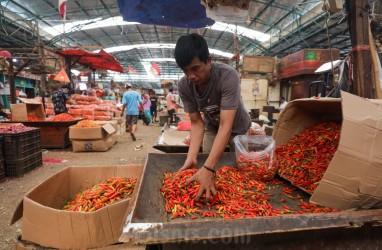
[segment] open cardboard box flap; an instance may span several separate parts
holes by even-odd
[[[79,128],[74,125],[69,127],[69,138],[72,140],[76,140],[105,139],[116,132],[116,129],[111,124],[107,123],[100,127],[88,128]]]
[[[321,122],[342,122],[341,136],[339,146],[318,187],[311,197],[310,201],[320,205],[344,210],[357,209],[365,209],[373,207],[381,207],[382,187],[382,100],[369,100],[341,91],[342,99],[331,98],[313,99],[301,99],[290,102],[281,114],[272,133],[277,145],[282,145],[286,143],[295,135],[301,132],[304,128],[309,127]]]
[[[332,160],[319,185],[309,201],[325,206],[333,207],[344,210],[349,209],[367,209],[373,207],[382,207],[382,189],[382,100],[368,100],[345,92],[341,92],[342,98],[342,104],[343,118],[340,142],[338,149]]]
[[[107,178],[120,176],[131,177],[137,177],[139,182],[142,170],[142,165],[129,165],[125,166],[74,167],[69,167],[53,175],[30,191],[26,195],[17,207],[12,219],[11,225],[23,217],[22,226],[22,239],[47,247],[61,248],[66,249],[82,249],[107,246],[118,242],[119,237],[122,229],[123,221],[130,199],[125,199],[90,213],[74,212],[61,210],[66,203],[73,198],[75,194]]]

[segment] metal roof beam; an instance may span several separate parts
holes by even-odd
[[[272,1],[268,1],[268,3],[266,3],[264,7],[258,12],[257,17],[256,15],[247,27],[249,27],[262,15],[263,15],[268,8],[269,7],[271,6],[272,8],[272,4],[273,4],[275,0],[270,0]]]

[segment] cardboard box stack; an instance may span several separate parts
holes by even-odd
[[[142,170],[142,165],[127,165],[125,166],[103,166],[69,167],[55,174],[30,191],[26,195],[20,203],[14,213],[11,223],[12,224],[22,218],[22,240],[37,244],[44,247],[51,247],[61,249],[85,249],[105,247],[119,242],[120,237],[125,215],[129,204],[130,198],[124,199],[102,208],[93,212],[78,212],[62,210],[63,206],[69,201],[73,199],[76,194],[110,177],[136,177],[139,183]],[[136,191],[132,193],[135,195]]]
[[[80,128],[73,126],[69,127],[69,137],[72,143],[73,152],[101,152],[109,150],[117,141],[117,137],[116,130],[110,123],[108,123],[102,126],[94,128]]]
[[[324,206],[342,210],[357,209],[382,208],[382,166],[382,100],[369,100],[341,91],[342,99],[327,98],[317,99],[301,99],[290,102],[286,108],[280,115],[273,132],[273,136],[277,146],[285,144],[295,135],[301,133],[303,129],[322,122],[342,122],[341,136],[338,148],[316,190],[311,197],[310,202]]]

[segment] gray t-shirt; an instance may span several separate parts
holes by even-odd
[[[220,122],[220,110],[237,110],[232,130],[232,134],[245,134],[251,125],[251,120],[249,114],[246,110],[242,101],[240,86],[240,79],[236,70],[229,65],[218,63],[211,63],[211,73],[207,88],[202,95],[199,95],[196,90],[195,85],[190,82],[186,76],[180,79],[178,86],[179,95],[184,105],[184,109],[186,113],[204,112],[205,122],[208,129],[218,130]]]

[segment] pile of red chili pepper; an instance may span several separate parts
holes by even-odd
[[[263,158],[261,159],[248,157],[243,154],[238,157],[237,160],[237,165],[240,170],[244,171],[248,171],[252,172],[255,179],[258,180],[265,181],[269,181],[273,179],[277,172],[278,168],[278,166],[274,158],[269,155],[273,155],[273,151],[272,153],[268,154]]]
[[[316,189],[337,149],[339,143],[341,126],[339,123],[331,122],[329,123],[321,123],[305,129],[299,134],[294,137],[286,144],[276,148],[276,154],[279,166],[279,175],[288,180],[294,185],[304,190],[309,193],[313,193],[315,189]]]
[[[75,118],[69,114],[65,113],[61,113],[63,114],[56,115],[50,119],[50,121],[61,122],[70,121],[75,120]]]
[[[34,122],[39,121],[41,121],[41,119],[31,114],[29,114],[27,115],[28,121]]]
[[[113,203],[131,196],[135,187],[137,180],[136,178],[113,177],[107,179],[103,182],[99,183],[88,189],[76,195],[73,201],[69,202],[63,208],[63,210],[85,212],[92,212],[102,208]]]
[[[254,180],[252,171],[242,171],[228,166],[224,166],[217,171],[215,183],[218,193],[209,201],[205,204],[205,193],[197,203],[194,199],[199,190],[200,184],[194,181],[185,187],[186,180],[196,173],[197,169],[191,169],[180,172],[172,173],[164,172],[163,186],[160,190],[165,199],[165,209],[168,214],[171,214],[171,219],[178,218],[187,218],[194,219],[208,217],[219,217],[227,219],[250,218],[260,216],[274,216],[293,213],[302,213],[307,212],[314,213],[339,211],[328,208],[322,208],[315,205],[304,202],[300,196],[292,196],[293,190],[288,189],[284,189],[284,193],[290,198],[295,199],[300,199],[300,211],[293,211],[286,205],[282,205],[283,209],[275,208],[271,205],[269,197],[274,195],[266,192],[269,187],[269,183],[275,184],[281,184],[276,180],[267,183]],[[284,197],[279,203],[285,202]]]

